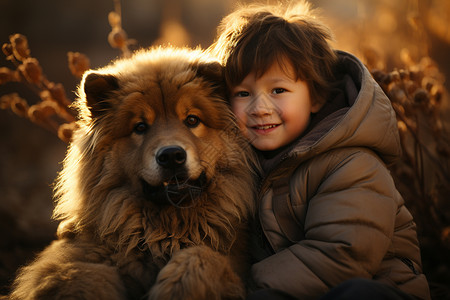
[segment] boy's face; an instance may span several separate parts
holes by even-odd
[[[310,112],[316,112],[320,109],[319,105],[312,105],[309,94],[309,90],[306,82],[300,80],[296,80],[294,71],[290,63],[285,62],[283,69],[278,63],[274,63],[261,77],[257,78],[254,71],[247,75],[242,82],[231,90],[231,99],[232,109],[237,117],[240,128],[244,135],[256,149],[263,151],[268,151],[277,149],[288,144],[298,137],[307,128],[310,118]]]

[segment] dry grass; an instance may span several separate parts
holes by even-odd
[[[408,59],[407,68],[385,72],[373,68],[372,74],[389,97],[396,112],[403,154],[400,160],[390,168],[397,186],[413,215],[418,226],[418,233],[421,244],[424,268],[433,289],[434,299],[448,299],[449,295],[448,283],[450,283],[450,259],[448,255],[450,248],[450,148],[449,136],[443,120],[448,114],[448,109],[443,105],[447,96],[443,84],[444,79],[437,65],[428,57],[424,57],[417,63],[410,61],[405,53],[405,59]]]

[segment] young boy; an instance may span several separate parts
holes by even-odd
[[[395,115],[389,101],[363,64],[351,54],[333,50],[329,44],[330,32],[313,17],[308,4],[302,3],[291,6],[251,6],[241,8],[223,19],[216,43],[210,48],[224,63],[231,104],[243,133],[258,153],[263,171],[254,251],[255,259],[252,269],[253,293],[250,299],[375,299],[430,299],[426,277],[422,273],[420,253],[414,222],[394,184],[386,165],[392,163],[401,153]]]

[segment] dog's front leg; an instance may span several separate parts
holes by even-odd
[[[67,240],[59,240],[54,242],[43,251],[33,263],[21,269],[19,274],[14,283],[11,295],[9,299],[14,300],[37,299],[78,299],[93,300],[102,299],[121,300],[126,299],[126,291],[116,267],[102,262],[95,258],[98,254],[102,252],[101,248],[91,247],[91,244],[74,243]]]
[[[238,275],[232,269],[228,258],[213,250],[205,246],[195,246],[178,251],[171,259],[168,263],[159,273],[155,284],[150,292],[149,300],[166,299],[183,299],[187,300],[218,299],[244,299],[245,295],[245,289]]]

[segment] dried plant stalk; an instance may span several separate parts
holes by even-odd
[[[66,142],[70,142],[71,134],[59,134],[60,126],[64,124],[75,124],[75,112],[69,107],[72,101],[67,98],[65,90],[62,84],[49,81],[46,77],[37,59],[32,57],[27,38],[23,35],[19,34],[14,34],[10,36],[10,42],[3,45],[2,50],[6,57],[15,67],[15,69],[4,67],[0,68],[0,84],[5,84],[9,82],[20,82],[27,86],[39,96],[40,101],[33,105],[29,105],[28,101],[15,93],[0,97],[1,109],[9,109],[19,116],[26,118],[34,123],[47,129],[56,134]]]
[[[70,142],[73,130],[76,128],[75,121],[75,114],[70,105],[73,101],[66,97],[66,93],[62,84],[49,81],[45,76],[37,58],[32,57],[27,38],[21,34],[14,34],[10,36],[10,42],[2,45],[2,50],[5,55],[7,60],[11,61],[15,68],[0,67],[0,85],[10,82],[20,82],[26,85],[38,95],[41,101],[33,105],[29,105],[27,101],[15,93],[1,97],[0,104],[2,109],[9,109],[19,116],[26,118],[38,125],[43,127],[54,133],[62,140],[66,142]],[[112,29],[108,37],[108,41],[112,47],[120,49],[123,57],[129,57],[131,53],[129,46],[137,42],[128,38],[126,32],[122,29],[121,10],[121,5],[119,0],[114,0],[115,10],[110,12],[108,16],[108,20]],[[72,74],[80,80],[85,71],[90,68],[90,62],[87,56],[78,52],[68,52],[68,66]]]
[[[132,39],[128,39],[128,35],[122,27],[121,4],[120,0],[114,0],[115,10],[110,12],[108,16],[108,20],[110,25],[112,29],[108,36],[108,41],[111,47],[120,49],[123,57],[131,57],[131,52],[129,48],[130,45],[136,44],[136,41]]]

